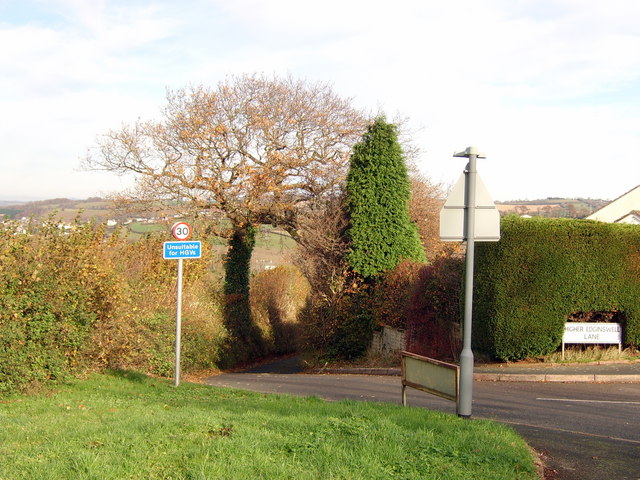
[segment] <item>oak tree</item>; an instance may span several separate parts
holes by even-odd
[[[338,97],[327,84],[308,82],[291,78],[273,78],[257,75],[230,76],[214,88],[194,86],[167,93],[167,101],[159,120],[141,121],[108,132],[99,138],[95,147],[89,151],[85,163],[88,168],[135,175],[136,187],[125,195],[130,199],[186,205],[196,212],[214,212],[227,219],[226,226],[212,231],[229,239],[227,259],[225,263],[226,325],[232,338],[240,344],[241,352],[235,348],[236,360],[242,361],[260,353],[259,336],[251,320],[248,299],[249,262],[254,243],[255,228],[263,222],[281,226],[297,238],[297,218],[300,207],[316,199],[335,194],[346,176],[350,149],[362,133],[365,123],[363,114],[352,107],[349,100]]]

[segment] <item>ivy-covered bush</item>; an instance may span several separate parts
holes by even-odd
[[[250,225],[243,229],[235,229],[228,241],[228,248],[224,262],[225,277],[223,289],[224,293],[224,323],[228,333],[224,354],[226,367],[242,364],[263,356],[266,352],[262,333],[252,317],[250,302],[250,262],[255,243],[257,230],[254,226]]]
[[[500,359],[508,360],[544,355],[556,350],[561,343],[564,324],[567,318],[575,312],[621,311],[625,320],[623,325],[624,343],[637,346],[640,342],[640,228],[632,225],[609,224],[580,220],[533,218],[527,219],[511,216],[502,220],[500,242],[476,244],[473,339],[475,347]]]

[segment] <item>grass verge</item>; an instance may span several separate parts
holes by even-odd
[[[177,389],[164,380],[152,379],[136,373],[115,372],[72,383],[49,395],[3,397],[0,401],[0,479],[400,479],[536,479],[533,455],[523,440],[510,428],[489,421],[460,419],[447,414],[386,404],[347,401],[331,403],[312,397],[306,398],[263,394],[184,383]]]
[[[633,361],[640,360],[640,354],[635,348],[627,348],[621,351],[617,347],[590,346],[574,347],[566,348],[564,360],[561,352],[555,352],[544,357],[542,361],[546,363],[583,363],[609,361]]]

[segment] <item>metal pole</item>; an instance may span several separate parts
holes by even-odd
[[[465,173],[466,177],[465,188],[465,233],[467,242],[466,251],[465,276],[465,285],[464,290],[465,294],[463,328],[463,347],[460,359],[460,393],[458,405],[458,416],[466,418],[471,418],[472,401],[474,357],[471,346],[472,326],[473,286],[474,264],[475,232],[476,167],[477,154],[472,152],[476,149],[467,149],[469,161]]]
[[[174,385],[175,387],[179,386],[180,380],[180,362],[181,340],[181,321],[182,299],[183,268],[183,259],[179,257],[178,262],[177,296],[176,323],[175,354],[175,366]]]

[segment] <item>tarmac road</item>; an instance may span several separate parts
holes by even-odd
[[[558,472],[557,478],[570,480],[609,479],[640,480],[640,384],[544,383],[491,383],[481,382],[475,384],[474,414],[478,417],[489,418],[509,424],[523,436],[532,447],[546,456],[548,465]]]
[[[564,383],[510,382],[474,382],[473,407],[472,414],[474,418],[488,418],[510,425],[524,437],[531,446],[545,456],[547,465],[556,473],[549,477],[564,480],[601,480],[605,479],[640,480],[640,383]],[[210,384],[273,393],[284,393],[307,396],[313,395],[333,401],[345,399],[401,403],[401,391],[399,378],[395,376],[382,376],[343,374],[322,375],[269,373],[252,373],[223,374],[205,379]],[[455,413],[455,403],[408,388],[408,405]],[[260,367],[258,371],[268,372],[270,367]],[[291,363],[287,371],[296,372]]]

